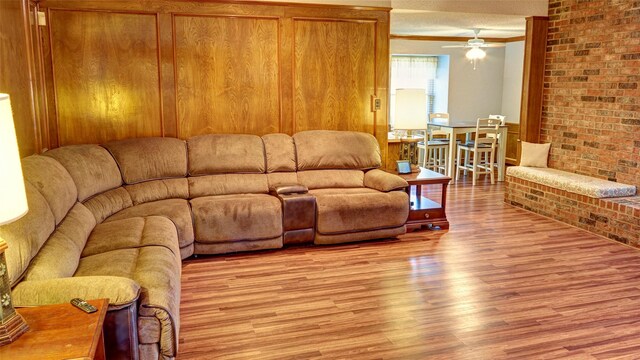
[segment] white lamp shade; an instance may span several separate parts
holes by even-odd
[[[472,47],[466,54],[467,59],[472,60],[484,59],[486,56],[486,52],[483,50],[477,47]]]
[[[427,115],[426,107],[427,105],[426,89],[396,89],[395,119],[394,128],[402,130],[415,130],[426,129]]]
[[[28,211],[28,207],[18,149],[9,95],[5,94],[0,94],[0,225],[11,222],[23,216]]]

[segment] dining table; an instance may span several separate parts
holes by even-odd
[[[426,124],[430,127],[436,127],[442,132],[446,133],[449,139],[449,147],[446,171],[445,175],[454,179],[455,177],[457,146],[456,136],[460,134],[465,134],[467,143],[472,140],[471,135],[476,131],[477,125],[477,121],[447,119],[434,119]],[[507,131],[508,127],[505,125],[499,126],[499,133],[497,141],[497,154],[496,161],[498,173],[498,181],[504,181],[505,168],[506,148]]]

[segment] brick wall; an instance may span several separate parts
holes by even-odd
[[[541,141],[552,143],[550,166],[556,168],[629,184],[640,186],[640,0],[549,0],[549,32],[547,45]]]
[[[597,199],[524,180],[511,176],[507,176],[504,199],[506,203],[561,221],[586,230],[635,247],[640,247],[640,197],[616,198]]]

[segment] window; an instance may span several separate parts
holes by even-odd
[[[391,59],[390,115],[390,123],[393,128],[395,113],[395,101],[396,89],[401,88],[422,88],[426,89],[427,101],[427,113],[433,113],[436,100],[436,81],[438,66],[438,56],[418,56],[394,55]]]

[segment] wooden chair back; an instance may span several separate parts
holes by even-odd
[[[440,127],[428,124],[427,129],[427,136],[431,141],[434,137],[438,137],[443,138],[441,137],[449,138],[446,132],[440,130]],[[429,124],[435,119],[442,120],[446,120],[448,123],[449,117],[449,113],[429,113]]]
[[[501,121],[501,125],[505,125],[506,116],[502,115],[494,114],[496,115],[489,115],[488,118],[495,119],[499,119]]]
[[[439,119],[448,120],[449,118],[449,114],[447,113],[430,113],[429,116],[429,120],[430,122],[435,119]]]
[[[493,115],[489,115],[488,118],[495,119],[497,119],[501,121],[501,126],[504,126],[505,124],[506,116],[502,115],[498,115],[497,114]]]
[[[477,123],[475,135],[475,141],[474,148],[483,147],[489,144],[492,149],[495,149],[496,144],[500,129],[499,129],[502,124],[501,119],[485,118],[478,118]]]

